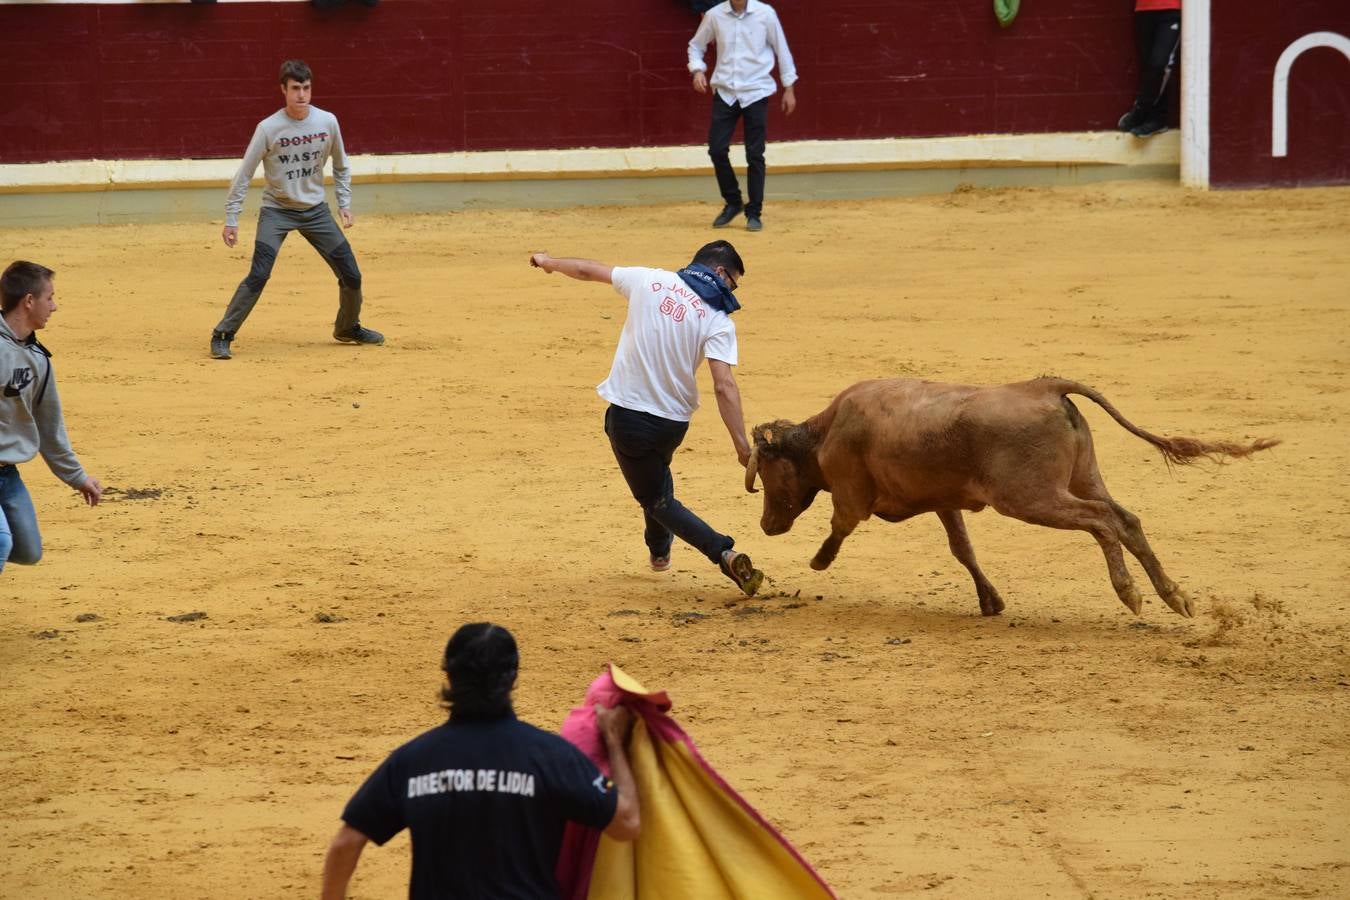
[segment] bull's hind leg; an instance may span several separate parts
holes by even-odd
[[[977,590],[981,612],[985,616],[996,616],[1004,610],[1005,605],[996,589],[983,573],[978,564],[960,510],[943,510],[936,513],[946,530],[951,551],[955,558],[965,566],[974,580]]]
[[[1115,514],[1108,503],[1083,499],[1064,492],[1048,498],[1038,498],[1025,505],[1001,503],[995,507],[1002,514],[1035,524],[1061,529],[1087,531],[1096,539],[1104,554],[1112,583],[1122,603],[1137,615],[1142,611],[1142,598],[1125,565]]]
[[[1120,520],[1122,543],[1140,562],[1161,599],[1174,611],[1186,617],[1194,617],[1194,604],[1191,598],[1164,572],[1145,535],[1138,517],[1113,500],[1107,500],[1110,506]]]
[[[1106,490],[1104,483],[1097,472],[1091,471],[1080,477],[1076,477],[1071,485],[1073,493],[1087,500],[1105,503],[1115,520],[1121,543],[1139,562],[1147,574],[1156,592],[1168,607],[1177,613],[1186,617],[1194,617],[1194,605],[1192,600],[1164,571],[1145,535],[1139,518],[1112,498]]]

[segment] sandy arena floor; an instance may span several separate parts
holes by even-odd
[[[509,625],[524,649],[517,704],[522,717],[553,728],[609,659],[676,698],[676,712],[714,764],[801,849],[842,897],[1326,897],[1350,895],[1350,563],[1350,191],[1189,194],[1171,185],[1134,183],[1068,190],[1007,190],[832,205],[771,204],[764,234],[709,231],[713,205],[359,219],[351,236],[366,278],[366,323],[388,334],[385,348],[350,348],[328,339],[337,293],[321,260],[294,237],[229,363],[207,358],[207,337],[248,260],[219,242],[219,223],[0,231],[5,257],[30,257],[56,268],[59,309],[43,339],[54,349],[69,429],[85,464],[111,488],[106,505],[89,511],[38,462],[24,468],[47,538],[44,562],[0,574],[1,897],[275,897],[317,894],[322,855],[347,796],[392,747],[437,721],[438,655],[454,626],[483,618]],[[625,308],[610,290],[529,269],[528,250],[674,267],[714,235],[732,238],[746,257],[739,375],[749,422],[810,416],[852,381],[896,374],[984,384],[1058,373],[1098,387],[1134,422],[1158,433],[1286,441],[1252,461],[1174,471],[1085,400],[1107,485],[1142,520],[1165,567],[1199,602],[1197,618],[1183,621],[1152,596],[1138,619],[1117,602],[1095,541],[982,513],[967,519],[982,564],[1009,603],[1005,616],[985,620],[936,519],[861,525],[828,573],[806,566],[829,526],[825,496],[783,538],[766,538],[709,394],[675,463],[680,496],[749,551],[773,581],[750,603],[686,547],[666,575],[647,572],[639,516],[609,456],[594,386],[605,376]],[[407,835],[365,855],[352,896],[402,896],[409,866]]]

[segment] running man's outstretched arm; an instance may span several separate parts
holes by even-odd
[[[530,255],[530,264],[534,267],[542,269],[547,274],[558,272],[578,280],[611,284],[613,267],[595,260],[575,258],[554,258],[546,252],[537,252]]]
[[[743,466],[748,464],[751,449],[747,438],[739,390],[730,365],[722,360],[708,359],[708,364],[712,375],[717,403],[720,415],[734,444],[738,459]]]

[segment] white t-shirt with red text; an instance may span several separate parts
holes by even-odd
[[[689,421],[699,404],[696,371],[704,359],[715,359],[735,366],[738,360],[735,326],[727,314],[708,305],[674,272],[640,267],[615,267],[612,272],[612,283],[616,291],[629,299],[628,312],[608,378],[596,388],[601,397],[615,405],[677,421]]]

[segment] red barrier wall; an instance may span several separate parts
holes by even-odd
[[[1350,4],[1342,0],[1294,0],[1265,4],[1238,4],[1215,1],[1211,13],[1210,184],[1217,187],[1289,186],[1350,183],[1350,59],[1328,46],[1310,49],[1298,57],[1288,76],[1288,155],[1283,157],[1272,156],[1272,81],[1278,59],[1285,48],[1305,34],[1326,30],[1350,38]]]
[[[5,62],[0,90],[0,162],[95,158],[231,157],[241,154],[255,122],[281,106],[274,75],[282,58],[304,57],[315,70],[315,103],[339,114],[350,151],[372,153],[692,144],[705,140],[709,102],[691,91],[684,49],[698,22],[682,0],[385,0],[373,9],[355,4],[324,13],[300,3],[0,6],[0,56]],[[1135,83],[1130,0],[1037,0],[1026,5],[1011,29],[999,29],[988,0],[778,0],[777,7],[801,74],[796,117],[771,116],[771,139],[824,139],[1110,129],[1131,100]]]

